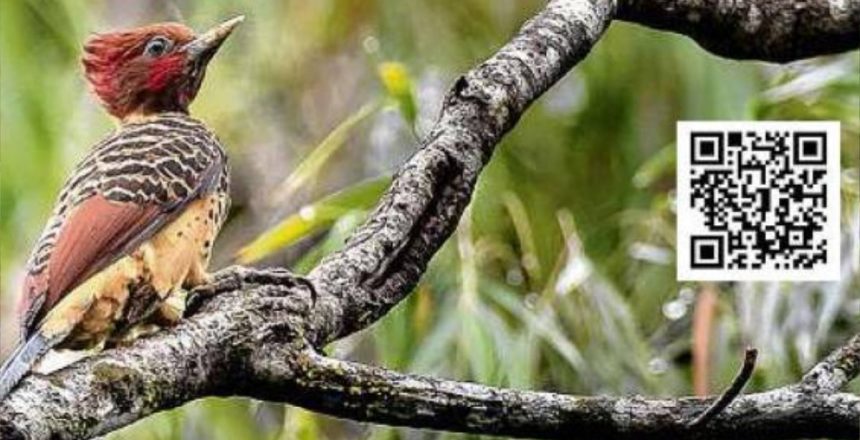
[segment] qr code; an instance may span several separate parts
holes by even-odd
[[[704,122],[682,121],[677,125],[677,267],[679,280],[751,280],[830,281],[838,280],[840,267],[839,122],[762,122],[710,121]]]

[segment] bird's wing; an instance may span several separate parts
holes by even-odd
[[[185,134],[136,146],[130,159],[114,148],[96,149],[90,160],[96,170],[88,169],[86,159],[71,177],[60,199],[60,205],[33,254],[19,309],[24,337],[31,335],[43,317],[67,294],[91,276],[134,250],[182,212],[187,204],[199,197],[212,191],[224,166],[222,154],[202,154],[193,148],[194,144]],[[95,187],[87,191],[87,182],[96,182]],[[190,155],[176,154],[179,150],[188,151]],[[218,141],[211,137],[203,141]],[[73,188],[77,181],[79,188]]]

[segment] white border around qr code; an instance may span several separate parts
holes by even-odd
[[[839,121],[678,121],[677,126],[677,196],[676,200],[677,220],[677,277],[681,281],[839,281],[840,273],[840,130]],[[700,256],[696,268],[692,268],[690,251],[694,234],[699,246],[707,246],[708,235],[721,235],[709,230],[704,223],[704,214],[691,206],[691,132],[711,132],[726,133],[730,132],[771,131],[775,130],[792,132],[805,131],[826,131],[826,174],[823,181],[827,184],[825,225],[822,233],[826,240],[827,257],[825,262],[810,269],[776,268],[771,264],[755,269],[727,269],[724,261],[717,261],[725,255],[713,255],[710,251],[705,255],[713,260],[705,260]],[[699,154],[700,163],[717,162],[722,159],[719,151],[713,151],[705,140],[705,145]],[[715,241],[720,252],[725,253],[719,246],[726,238]]]

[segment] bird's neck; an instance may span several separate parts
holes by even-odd
[[[158,93],[143,91],[134,92],[129,91],[122,94],[122,98],[107,106],[108,111],[123,124],[145,121],[166,113],[183,113],[188,114],[188,105],[191,101],[187,99],[180,99],[182,96],[176,88]]]
[[[169,111],[149,112],[141,109],[129,113],[118,119],[119,125],[137,124],[149,122],[157,119],[167,114],[174,113],[182,113],[187,115],[187,112],[183,111]]]

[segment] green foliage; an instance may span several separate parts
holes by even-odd
[[[311,204],[303,206],[297,213],[291,215],[269,230],[260,235],[249,244],[238,251],[237,261],[244,264],[252,263],[268,256],[306,237],[329,227],[345,215],[353,213],[361,214],[375,205],[383,191],[387,188],[391,181],[389,175],[356,184],[346,189],[327,196]]]
[[[332,354],[396,369],[505,386],[585,394],[600,393],[686,394],[691,392],[691,323],[698,285],[677,283],[674,270],[674,123],[681,119],[834,119],[842,121],[844,231],[860,228],[860,114],[860,57],[855,53],[784,66],[716,59],[682,36],[614,23],[588,58],[536,103],[499,147],[481,177],[475,196],[455,235],[435,257],[416,292],[370,330],[327,347]],[[76,59],[86,32],[173,18],[177,9],[198,30],[241,12],[249,17],[214,60],[193,111],[217,132],[231,151],[235,209],[217,244],[215,266],[226,264],[238,253],[242,261],[264,260],[306,272],[325,255],[337,249],[366,216],[397,165],[407,158],[434,118],[447,87],[461,72],[488,56],[542,5],[541,1],[488,0],[422,1],[380,0],[149,2],[132,7],[120,0],[90,2],[25,0],[0,2],[0,152],[0,264],[2,268],[2,344],[5,350],[12,344],[11,306],[22,266],[67,171],[112,126],[83,86]],[[722,286],[711,340],[712,390],[729,381],[748,342],[760,348],[761,360],[751,388],[760,389],[789,382],[856,329],[860,307],[860,281],[855,264],[840,285],[740,283]],[[351,424],[281,405],[238,399],[206,399],[150,418],[107,437],[113,439],[223,439],[406,438],[408,430]],[[426,433],[421,438],[462,438],[467,436]]]
[[[344,145],[348,135],[357,125],[375,112],[377,108],[377,104],[366,104],[336,127],[324,138],[282,183],[277,186],[272,197],[272,204],[276,205],[286,200],[298,190],[320,174],[324,166],[339,149]]]

